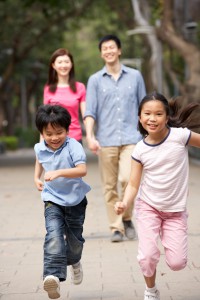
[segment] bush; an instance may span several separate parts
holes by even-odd
[[[16,150],[18,148],[18,144],[19,142],[17,137],[13,136],[2,136],[1,135],[0,140],[1,145],[5,145],[5,149],[3,150],[7,149],[5,150]]]
[[[15,130],[15,134],[18,138],[19,142],[19,147],[22,148],[32,148],[38,141],[39,143],[39,133],[36,129],[28,128],[16,128]]]

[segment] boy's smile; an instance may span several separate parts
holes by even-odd
[[[49,148],[53,150],[54,151],[60,148],[64,143],[66,139],[67,133],[66,129],[60,126],[56,125],[57,126],[53,126],[50,124],[49,123],[47,127],[43,129],[43,134],[42,132],[43,137]]]

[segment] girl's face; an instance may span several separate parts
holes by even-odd
[[[52,67],[54,68],[58,75],[58,77],[68,76],[70,71],[72,67],[72,63],[69,56],[65,55],[61,56],[58,56],[55,60],[53,64],[52,62]]]
[[[149,135],[164,133],[166,132],[166,125],[168,121],[168,117],[167,117],[165,108],[161,101],[157,100],[151,100],[143,104],[139,118],[139,120],[144,129],[148,132]]]
[[[118,48],[116,42],[112,40],[108,41],[106,41],[102,43],[101,48],[101,56],[104,61],[108,64],[112,64],[118,61],[121,54],[121,49]]]
[[[48,146],[51,150],[55,151],[61,147],[64,143],[66,139],[67,133],[68,133],[66,129],[58,125],[59,126],[54,126],[54,127],[50,124],[49,123],[47,127],[43,129],[42,135]]]

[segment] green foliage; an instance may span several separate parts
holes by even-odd
[[[164,0],[150,0],[151,6],[151,18],[150,23],[153,25],[155,25],[156,21],[161,19],[161,18],[163,11]]]
[[[37,130],[36,129],[28,128],[23,128],[18,127],[15,131],[15,134],[19,141],[19,146],[23,148],[28,148],[33,147],[38,141],[39,143],[39,134]]]
[[[6,150],[16,150],[18,148],[18,144],[19,142],[17,137],[13,136],[4,136],[0,137],[0,143],[3,143],[5,146]]]

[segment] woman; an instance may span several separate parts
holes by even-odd
[[[49,72],[48,79],[47,83],[44,88],[44,94],[43,103],[46,104],[59,105],[67,109],[70,113],[72,122],[69,128],[69,136],[75,139],[80,142],[82,142],[82,132],[81,125],[79,119],[79,111],[83,117],[85,110],[85,100],[86,90],[84,84],[75,80],[74,60],[72,55],[67,49],[61,48],[58,49],[52,54],[49,65]]]

